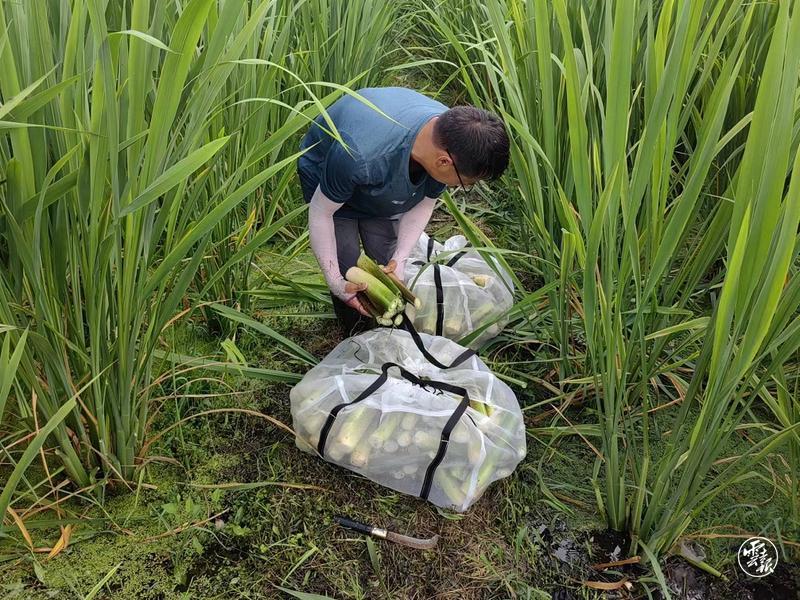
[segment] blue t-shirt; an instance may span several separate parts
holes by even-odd
[[[394,122],[357,99],[347,95],[337,101],[327,111],[346,144],[347,148],[326,133],[327,123],[319,116],[301,142],[301,149],[311,148],[298,160],[298,172],[307,202],[318,184],[327,198],[344,205],[336,213],[336,217],[354,218],[363,217],[390,217],[408,211],[425,197],[439,197],[446,186],[435,180],[424,171],[416,181],[412,181],[409,172],[412,145],[419,131],[430,119],[446,111],[446,106],[410,89],[395,87],[361,89],[357,92],[394,120]]]

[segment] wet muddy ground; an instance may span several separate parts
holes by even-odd
[[[604,598],[617,599],[648,598],[647,594],[637,582],[640,578],[648,576],[648,570],[639,564],[619,565],[601,569],[603,563],[614,563],[623,560],[630,540],[620,533],[609,530],[592,532],[575,537],[561,521],[553,528],[540,524],[536,535],[547,548],[554,565],[566,578],[582,580],[587,587],[619,586],[619,589],[603,589]],[[742,572],[734,562],[723,574],[724,580],[694,566],[679,556],[670,556],[661,567],[673,600],[800,600],[800,563],[781,561],[773,573],[763,578],[751,577]],[[583,597],[567,587],[553,591],[552,600],[577,600]],[[741,540],[733,540],[730,545],[730,555],[735,557]],[[663,600],[665,596],[655,585],[652,595],[653,600]]]

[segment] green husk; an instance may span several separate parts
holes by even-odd
[[[393,273],[388,273],[387,276],[399,291],[405,300],[407,302],[413,305],[417,309],[421,308],[422,304],[419,298]]]
[[[351,465],[358,468],[363,468],[367,466],[372,448],[370,441],[370,436],[365,435],[360,441],[351,454],[350,459]]]
[[[356,266],[349,269],[346,274],[346,279],[352,283],[361,284],[366,284],[367,288],[365,292],[369,299],[379,311],[384,311],[384,318],[388,318],[385,313],[396,307],[396,295],[380,281],[371,274]],[[390,316],[394,316],[393,312]]]
[[[482,494],[491,482],[500,478],[502,478],[497,475],[501,472],[507,472],[507,469],[497,469],[497,465],[504,457],[504,452],[498,448],[494,448],[488,451],[478,473],[476,489],[478,494]],[[493,479],[491,477],[495,475]]]
[[[412,430],[416,426],[418,419],[417,415],[409,412],[405,414],[402,418],[401,423],[401,427],[405,430]]]
[[[516,415],[510,411],[499,407],[495,407],[490,416],[493,422],[500,428],[505,431],[513,432],[513,430],[518,424]]]
[[[446,336],[454,336],[458,335],[462,332],[463,326],[463,321],[456,318],[445,320],[444,325],[444,332]]]
[[[396,285],[395,281],[390,278],[388,274],[384,272],[378,264],[372,259],[362,252],[357,261],[357,266],[377,279],[388,289],[394,294],[398,296],[402,295],[400,288]]]
[[[400,297],[395,297],[389,305],[388,309],[386,311],[383,315],[383,319],[393,320],[397,315],[402,313],[405,305]]]
[[[364,292],[358,292],[357,297],[360,302],[371,316],[376,319],[381,318],[383,313],[378,309],[370,299],[368,295]]]
[[[498,453],[496,452],[488,452],[478,473],[476,487],[477,493],[482,494],[491,482],[491,478],[494,473]]]
[[[384,316],[386,313],[377,308],[365,292],[358,292],[357,297],[370,315],[374,318],[379,325],[390,327],[392,326],[392,320]]]
[[[342,414],[338,417],[346,419],[339,429],[336,441],[345,448],[345,453],[351,453],[370,428],[370,422],[374,416],[375,410],[360,404]]]
[[[491,405],[483,400],[475,399],[471,399],[469,405],[481,414],[489,417],[493,412]]]
[[[385,442],[389,439],[400,424],[401,416],[396,413],[383,413],[382,420],[379,425],[369,436],[369,442],[372,447],[377,449],[383,446]]]
[[[395,302],[384,311],[383,317],[389,319],[401,314],[404,310],[406,301],[412,304],[417,309],[421,307],[421,301],[392,273],[387,274],[383,270],[377,263],[362,252],[357,262],[357,267],[367,274],[373,277],[395,296]],[[402,322],[402,318],[399,319],[395,318],[394,323],[398,327]]]
[[[442,491],[455,507],[462,507],[465,501],[465,494],[459,481],[449,473],[446,468],[442,468],[437,471],[436,478],[436,482]]]
[[[482,304],[471,313],[473,323],[477,324],[486,318],[491,316],[495,309],[495,307],[492,302],[487,300],[486,302]]]

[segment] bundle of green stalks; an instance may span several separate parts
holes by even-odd
[[[421,305],[419,300],[394,273],[386,273],[382,267],[362,252],[355,266],[350,268],[346,274],[346,278],[349,282],[366,285],[366,290],[358,293],[359,300],[366,309],[381,326],[398,326],[402,324],[407,301],[418,309]]]

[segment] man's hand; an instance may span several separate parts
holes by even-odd
[[[358,298],[357,293],[365,291],[367,288],[367,283],[358,284],[350,282],[346,282],[344,290],[345,292],[345,297],[350,296],[349,300],[343,300],[346,304],[357,311],[364,316],[372,318],[372,316],[365,308]]]
[[[404,269],[400,267],[398,263],[395,259],[391,259],[387,265],[381,268],[386,273],[393,273],[400,281],[404,281]]]

